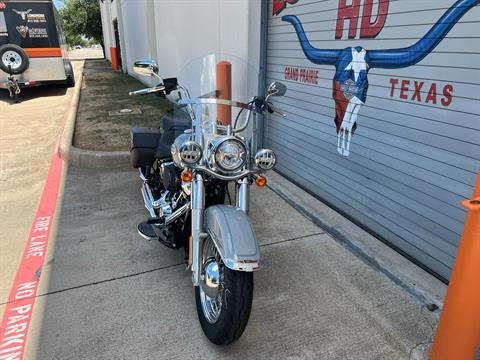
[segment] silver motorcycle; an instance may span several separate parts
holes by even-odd
[[[177,78],[161,79],[156,61],[149,60],[135,62],[134,71],[138,74],[160,82],[157,86],[132,92],[131,95],[156,94],[161,97],[167,97],[174,102],[174,111],[161,119],[159,128],[133,127],[131,131],[131,162],[138,170],[143,183],[141,190],[149,218],[137,226],[139,234],[147,239],[155,239],[173,249],[184,248],[188,256],[188,268],[192,273],[198,317],[207,339],[218,345],[230,344],[241,336],[249,319],[253,295],[253,272],[260,270],[263,263],[254,229],[248,215],[250,204],[250,189],[253,183],[263,187],[267,182],[262,173],[275,167],[276,157],[271,149],[257,149],[257,129],[260,119],[264,120],[270,111],[286,116],[275,109],[269,100],[273,96],[283,96],[286,91],[285,85],[276,81],[270,85],[265,96],[253,96],[258,90],[258,73],[247,63],[231,55],[213,54],[194,60],[181,71]]]

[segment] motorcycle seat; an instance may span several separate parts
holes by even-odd
[[[160,131],[161,135],[157,149],[156,154],[156,158],[162,159],[171,157],[171,152],[170,148],[176,138],[180,135],[184,133],[184,131],[191,128],[191,120],[187,117],[176,117],[173,119],[169,117],[165,116],[160,119]]]

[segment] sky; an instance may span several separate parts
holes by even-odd
[[[61,9],[63,6],[63,0],[54,0],[54,3],[57,9]]]

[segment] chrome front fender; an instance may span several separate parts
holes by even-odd
[[[262,260],[254,229],[250,220],[245,212],[233,206],[225,205],[216,205],[210,207],[205,210],[205,227],[206,231],[211,237],[216,246],[225,265],[232,270],[251,272],[261,269],[262,265]]]

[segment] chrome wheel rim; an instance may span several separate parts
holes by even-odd
[[[211,238],[209,237],[205,239],[202,254],[202,283],[199,287],[201,305],[205,318],[209,323],[214,324],[220,317],[222,306],[222,295],[223,291],[222,287],[223,281],[223,264],[221,263],[219,254]],[[205,283],[207,280],[205,272],[205,267],[212,263],[214,260],[218,267],[219,280],[218,291],[215,297],[209,296],[204,290]]]
[[[14,51],[10,50],[11,51],[6,51],[2,56],[2,62],[6,67],[11,66],[12,70],[17,70],[22,64],[22,60],[20,54]]]

